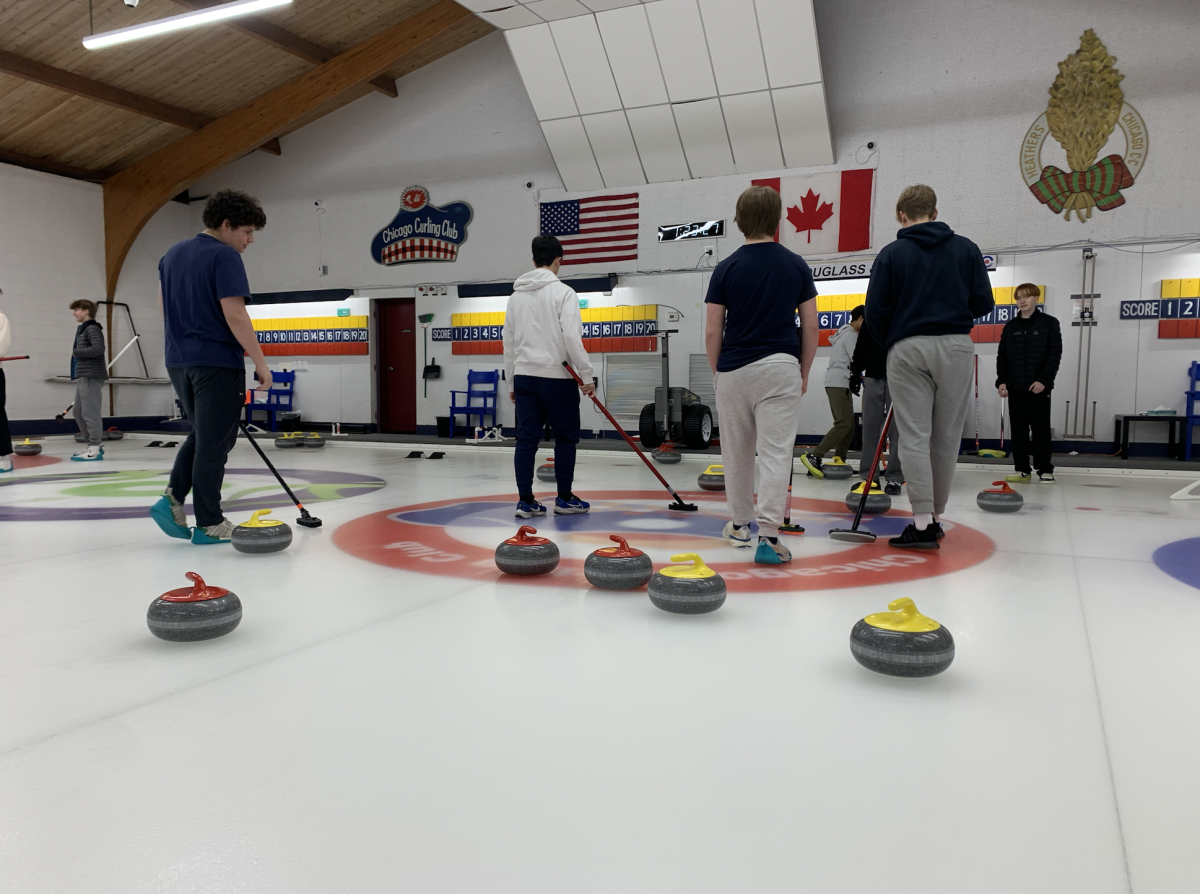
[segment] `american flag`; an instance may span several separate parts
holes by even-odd
[[[627,194],[602,196],[541,204],[541,234],[558,236],[564,248],[563,265],[612,262],[637,259],[639,216],[639,198],[637,193]]]

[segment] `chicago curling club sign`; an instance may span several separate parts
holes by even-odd
[[[441,207],[430,205],[429,191],[423,187],[413,186],[403,190],[400,210],[390,223],[375,235],[371,245],[371,256],[376,263],[386,266],[427,261],[455,261],[460,246],[466,241],[467,227],[473,216],[472,208],[466,202],[457,202]]]

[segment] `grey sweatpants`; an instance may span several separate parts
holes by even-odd
[[[739,525],[749,524],[754,511],[754,482],[756,449],[761,468],[757,522],[760,536],[776,537],[783,519],[799,419],[802,382],[800,367],[796,358],[786,354],[774,354],[734,371],[716,373],[714,377],[727,501],[733,521]]]
[[[97,377],[78,377],[76,381],[76,391],[73,411],[74,417],[79,429],[85,436],[90,446],[99,446],[102,441],[103,430],[102,417],[102,393],[105,380]]]
[[[887,366],[887,382],[900,426],[899,447],[908,484],[908,495],[913,513],[932,513],[939,517],[944,512],[950,492],[971,397],[974,349],[969,335],[945,335],[941,336],[915,336],[898,341],[889,350]]]
[[[864,377],[862,381],[862,417],[863,433],[862,460],[860,464],[860,477],[865,478],[870,470],[868,462],[874,455],[891,400],[886,379]],[[889,435],[886,477],[887,481],[900,483],[905,480],[897,448],[899,427],[894,414]]]

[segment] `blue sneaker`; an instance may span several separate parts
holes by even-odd
[[[89,446],[87,449],[76,454],[71,457],[71,461],[99,461],[104,459],[104,452],[103,447],[95,446]]]
[[[590,504],[580,499],[576,496],[572,494],[570,500],[566,501],[559,497],[556,497],[554,511],[556,515],[561,515],[580,514],[587,513],[590,509]]]
[[[182,505],[175,501],[172,496],[165,494],[150,508],[149,515],[158,525],[162,531],[171,537],[181,539],[190,539],[192,535],[190,530],[186,523],[186,517]]]
[[[770,538],[760,536],[754,559],[755,564],[770,565],[777,565],[792,560],[791,552],[777,540],[773,543]]]
[[[518,502],[515,513],[515,517],[522,518],[530,518],[546,515],[546,507],[535,500],[529,503],[522,501]]]

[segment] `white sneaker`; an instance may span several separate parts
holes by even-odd
[[[724,527],[722,533],[722,537],[735,548],[740,547],[748,547],[752,545],[752,539],[749,526],[736,526],[731,519]]]
[[[11,455],[6,455],[4,456],[0,456],[0,473],[11,472],[13,469],[13,464]]]

